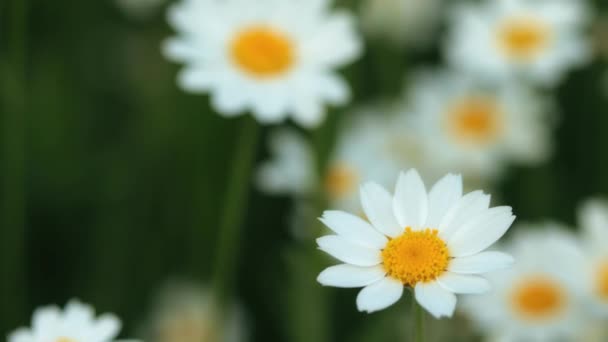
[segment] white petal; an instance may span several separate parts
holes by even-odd
[[[466,274],[479,274],[507,268],[513,264],[514,260],[512,256],[504,253],[493,251],[488,251],[465,257],[451,259],[448,269],[451,272]]]
[[[320,249],[341,261],[350,264],[360,266],[374,266],[381,263],[381,258],[380,251],[369,248],[348,242],[348,241],[338,236],[330,235],[316,239]]]
[[[448,174],[437,182],[432,188],[429,193],[429,212],[426,225],[424,226],[431,228],[438,228],[443,218],[451,207],[462,197],[462,177],[459,175]]]
[[[462,275],[447,272],[437,279],[437,280],[440,285],[451,292],[461,294],[480,294],[488,292],[491,288],[490,283],[484,278],[478,276]]]
[[[513,222],[516,217],[512,215],[510,207],[496,207],[487,210],[483,213],[471,219],[452,235],[448,242],[448,247],[452,256],[457,257],[469,256],[477,253],[487,248],[504,235]]]
[[[364,212],[374,227],[384,234],[391,237],[397,237],[402,233],[405,227],[401,227],[397,222],[392,207],[392,196],[381,186],[375,183],[370,182],[361,187],[360,193],[362,205]]]
[[[338,265],[329,267],[320,273],[317,279],[319,283],[325,286],[330,286],[346,288],[361,287],[371,284],[381,279],[385,276],[385,272],[382,266],[368,267],[361,267],[345,264]]]
[[[480,213],[484,210],[488,209],[490,202],[490,196],[485,194],[481,191],[475,191],[465,195],[451,207],[441,221],[438,228],[440,232],[440,236],[444,239],[449,238],[451,234],[455,232],[463,223],[472,217]]]
[[[121,322],[116,316],[109,314],[104,314],[98,318],[92,331],[92,335],[100,341],[111,341],[116,338],[120,331],[121,327]]]
[[[360,311],[369,313],[384,309],[398,301],[402,295],[404,287],[402,283],[390,277],[386,277],[370,285],[361,290],[358,295],[356,301],[358,310]]]
[[[451,292],[445,289],[436,282],[429,283],[418,283],[415,288],[415,297],[418,303],[436,318],[447,317],[452,317],[455,310],[456,302],[456,296]]]
[[[8,342],[30,342],[35,341],[35,337],[33,335],[29,330],[24,328],[21,328],[17,330],[8,335]]]
[[[412,169],[407,172],[401,174],[397,183],[393,201],[393,209],[398,222],[401,227],[410,227],[413,229],[421,229],[426,221],[428,210],[428,202],[426,190],[423,182],[416,170]]]
[[[369,223],[359,217],[340,211],[326,211],[320,220],[330,229],[340,236],[351,242],[367,247],[375,249],[383,249],[388,241],[385,236],[376,231]]]

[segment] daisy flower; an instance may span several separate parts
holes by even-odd
[[[457,300],[455,294],[484,293],[490,289],[490,283],[479,274],[509,266],[513,260],[508,254],[484,251],[507,231],[514,219],[510,207],[499,207],[489,208],[490,196],[477,191],[462,195],[462,180],[460,176],[448,175],[437,182],[428,193],[417,171],[411,170],[400,175],[393,196],[377,183],[367,183],[361,187],[361,202],[368,221],[342,211],[326,211],[320,220],[336,234],[322,237],[317,240],[319,248],[344,263],[324,270],[317,279],[322,285],[340,287],[363,287],[357,297],[356,303],[360,311],[373,312],[386,308],[399,300],[405,288],[412,289],[417,302],[435,317],[453,316]]]
[[[68,303],[65,310],[61,311],[58,307],[52,306],[40,308],[36,310],[33,316],[31,328],[21,328],[9,335],[8,342],[113,342],[119,333],[121,327],[121,323],[119,319],[113,315],[109,314],[105,314],[95,319],[94,309],[91,306],[80,303],[79,301],[73,300]]]
[[[384,38],[399,47],[405,44],[415,46],[419,46],[431,42],[432,34],[437,27],[440,19],[441,7],[443,0],[429,0],[425,1],[413,0],[365,0],[362,4],[360,14],[363,28],[366,34],[373,38]]]
[[[600,199],[593,199],[586,202],[579,210],[579,219],[583,234],[583,240],[585,244],[585,251],[588,258],[588,262],[591,279],[590,283],[591,287],[592,301],[595,311],[604,317],[608,317],[608,249],[605,242],[608,241],[608,201]]]
[[[412,81],[413,86],[407,97],[407,108],[401,114],[415,133],[424,155],[432,155],[434,167],[445,172],[449,170],[456,170],[471,178],[489,179],[499,176],[504,167],[510,164],[534,165],[546,160],[550,153],[552,120],[548,112],[549,107],[547,102],[536,94],[514,84],[505,84],[499,87],[492,87],[471,77],[448,71],[420,72]]]
[[[585,288],[583,265],[584,257],[578,242],[572,235],[556,224],[544,224],[539,227],[531,226],[517,227],[520,232],[509,245],[505,246],[505,250],[512,254],[517,261],[512,269],[493,273],[488,277],[495,285],[494,290],[486,295],[468,298],[463,307],[479,329],[487,334],[490,340],[509,342],[523,341],[538,342],[565,341],[578,341],[582,335],[585,320],[580,304]]]
[[[290,116],[299,124],[309,127],[316,126],[323,120],[325,113],[324,104],[343,105],[350,99],[349,88],[335,70],[354,61],[361,53],[361,43],[355,31],[353,17],[345,12],[331,12],[329,0],[228,0],[224,1],[204,0],[183,0],[171,8],[168,15],[169,23],[178,31],[178,35],[164,43],[163,51],[169,59],[184,63],[185,67],[179,75],[178,83],[184,90],[199,93],[210,93],[212,106],[223,116],[235,116],[249,110],[262,123],[278,123]]]
[[[452,25],[451,34],[447,42],[446,55],[452,64],[457,67],[486,79],[502,81],[516,77],[542,85],[553,85],[559,81],[568,69],[583,64],[589,60],[591,53],[591,44],[584,32],[585,26],[589,21],[586,5],[586,1],[558,0],[490,0],[485,2],[461,4],[451,13]]]
[[[168,285],[162,292],[149,325],[147,342],[186,342],[219,341],[221,336],[221,341],[232,342],[244,341],[244,326],[241,313],[237,306],[232,306],[227,315],[227,319],[220,321],[213,307],[213,295],[208,291],[192,284],[182,283]]]
[[[361,211],[358,201],[358,186],[361,182],[374,179],[384,185],[389,185],[395,173],[406,166],[401,160],[392,159],[387,150],[387,133],[393,130],[391,126],[392,121],[386,117],[374,114],[372,108],[358,110],[351,115],[351,119],[342,128],[327,167],[322,178],[317,175],[317,167],[312,148],[300,134],[292,130],[282,130],[274,132],[270,137],[271,160],[263,162],[257,171],[257,185],[266,193],[289,195],[302,198],[313,195],[318,185],[330,202],[331,207],[355,211]]]

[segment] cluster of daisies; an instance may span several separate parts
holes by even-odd
[[[502,341],[552,341],[561,338],[578,340],[596,329],[594,323],[608,317],[608,249],[603,245],[608,237],[608,204],[594,200],[584,206],[581,213],[582,238],[552,224],[523,228],[497,251],[491,247],[509,230],[515,218],[509,206],[490,207],[490,196],[480,191],[465,192],[464,186],[492,186],[510,165],[534,165],[547,159],[551,152],[551,133],[556,117],[550,96],[552,89],[563,81],[569,71],[590,61],[591,47],[586,32],[591,18],[586,0],[465,0],[446,3],[439,0],[363,0],[359,17],[334,7],[330,0],[181,0],[168,8],[168,21],[177,34],[161,44],[164,56],[183,65],[177,77],[178,86],[190,93],[208,94],[212,108],[224,118],[250,114],[262,125],[277,125],[289,119],[306,130],[320,126],[333,107],[356,103],[349,85],[341,70],[358,60],[364,52],[364,37],[358,33],[361,28],[370,39],[382,38],[399,48],[432,44],[442,19],[437,13],[446,13],[446,34],[441,40],[442,66],[414,68],[407,76],[402,96],[349,109],[340,122],[337,141],[327,163],[321,163],[308,135],[297,128],[279,127],[269,135],[270,158],[257,167],[256,184],[267,193],[292,196],[298,203],[294,222],[304,222],[300,216],[320,194],[334,210],[326,211],[320,220],[334,233],[317,239],[319,248],[343,263],[323,270],[317,279],[323,285],[339,287],[362,287],[355,302],[359,311],[374,312],[396,303],[409,288],[417,302],[434,317],[451,317],[457,309],[457,295],[466,295],[459,307],[487,335]],[[74,300],[63,310],[50,306],[36,310],[30,328],[19,329],[8,337],[9,342],[113,342],[120,331],[120,321],[112,315],[96,317],[92,308]],[[199,325],[194,329],[187,322],[212,322],[204,300],[188,296],[169,299],[175,314],[158,316],[160,341],[183,341],[185,331],[192,340],[210,339],[218,333]],[[159,0],[122,0],[121,4],[136,11],[163,3]],[[435,183],[428,190],[422,178]]]

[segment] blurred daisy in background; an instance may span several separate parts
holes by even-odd
[[[457,5],[450,13],[451,19],[451,27],[446,48],[447,57],[450,63],[456,67],[489,80],[503,81],[515,78],[537,84],[550,86],[556,84],[569,69],[587,62],[591,54],[591,38],[586,35],[585,29],[590,20],[585,0],[489,0],[481,3],[469,3]]]
[[[354,61],[361,53],[361,42],[355,30],[354,19],[347,11],[331,12],[329,0],[234,0],[224,1],[202,0],[184,0],[170,8],[168,21],[178,32],[178,36],[170,39],[163,46],[164,53],[169,59],[186,64],[178,78],[178,83],[184,90],[199,93],[210,93],[212,105],[223,116],[236,116],[250,111],[260,123],[269,124],[282,122],[289,116],[301,125],[308,127],[316,126],[325,118],[325,105],[343,105],[350,100],[349,86],[335,70]]]
[[[210,292],[193,284],[181,283],[168,285],[161,293],[154,309],[153,315],[146,327],[146,342],[189,342],[214,341],[237,342],[245,341],[245,331],[242,313],[237,306],[232,306],[227,315],[227,319],[221,320],[213,308],[213,297]]]
[[[413,0],[365,0],[361,5],[360,14],[363,28],[366,34],[373,39],[383,39],[399,47],[410,46],[424,46],[432,41],[434,31],[438,28],[441,14],[441,6],[444,0],[429,0],[425,1]]]
[[[68,303],[63,311],[59,308],[55,306],[42,307],[35,311],[32,320],[31,327],[19,329],[8,336],[8,342],[78,342],[82,341],[91,342],[113,342],[120,332],[121,324],[120,320],[112,314],[103,314],[96,319],[94,309],[90,306],[82,303],[74,299]]]
[[[588,258],[588,262],[591,279],[591,289],[589,292],[592,294],[594,311],[599,314],[604,318],[608,318],[608,249],[607,245],[608,237],[608,202],[604,199],[592,199],[584,203],[579,210],[579,223],[581,227],[583,235],[584,249]]]
[[[481,296],[470,297],[465,300],[464,310],[473,321],[476,327],[487,336],[489,341],[528,341],[532,342],[579,341],[583,333],[585,321],[581,304],[586,288],[584,265],[585,260],[578,239],[557,224],[543,224],[538,226],[522,225],[514,228],[518,232],[510,243],[504,246],[504,250],[510,253],[516,260],[515,266],[508,270],[490,273],[488,278],[495,285],[493,291]]]
[[[335,147],[323,176],[319,178],[312,148],[302,135],[293,130],[280,130],[272,133],[269,140],[270,158],[259,166],[256,177],[258,186],[262,191],[273,194],[289,195],[299,198],[310,198],[318,190],[328,199],[330,207],[357,212],[362,212],[358,200],[360,182],[373,180],[385,186],[391,185],[395,173],[402,169],[413,165],[405,163],[406,156],[402,155],[400,159],[393,158],[387,146],[388,140],[396,131],[392,126],[393,121],[378,108],[370,106],[353,112],[340,130]]]
[[[344,263],[325,269],[317,278],[322,285],[340,287],[363,287],[356,300],[359,311],[372,312],[384,309],[398,301],[407,287],[414,290],[416,301],[436,318],[452,316],[456,306],[456,294],[484,293],[490,289],[490,283],[479,275],[494,270],[508,267],[513,261],[509,255],[498,252],[483,252],[506,232],[515,218],[510,207],[489,208],[490,197],[477,190],[463,196],[461,176],[447,175],[435,184],[428,193],[418,173],[414,169],[400,175],[394,195],[375,183],[367,183],[361,187],[361,202],[368,221],[342,211],[328,211],[323,214],[322,222],[336,234],[317,238],[319,248]]]
[[[549,107],[546,101],[534,93],[513,84],[506,84],[499,87],[490,87],[470,77],[449,71],[437,71],[433,72],[422,72],[412,79],[407,100],[408,109],[403,109],[402,114],[421,145],[422,155],[431,156],[434,167],[444,173],[452,171],[463,173],[467,179],[476,179],[487,180],[500,176],[505,167],[511,164],[526,165],[535,165],[547,159],[551,150],[551,139],[552,121],[548,111]]]

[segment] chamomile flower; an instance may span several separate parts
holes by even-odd
[[[353,19],[347,12],[334,12],[330,10],[330,0],[228,0],[224,1],[204,0],[183,0],[169,10],[169,22],[178,32],[178,36],[168,40],[164,46],[164,53],[168,58],[186,64],[178,78],[179,85],[187,91],[199,93],[210,93],[212,106],[223,116],[235,116],[250,110],[260,123],[278,123],[290,116],[301,125],[309,127],[318,125],[324,118],[326,105],[343,105],[350,99],[349,87],[335,70],[352,62],[359,56],[361,49],[360,39],[355,32]]]
[[[462,195],[462,180],[460,176],[448,175],[437,182],[428,193],[418,173],[414,169],[400,175],[393,195],[376,183],[367,183],[361,187],[361,202],[368,221],[342,211],[326,211],[320,221],[337,234],[322,237],[317,240],[319,248],[344,263],[326,269],[317,278],[322,285],[340,287],[363,287],[357,297],[356,303],[360,311],[373,312],[386,308],[399,300],[405,287],[413,289],[416,301],[435,317],[452,316],[457,302],[456,294],[484,293],[490,289],[490,283],[479,274],[510,266],[513,260],[508,254],[484,251],[507,231],[514,219],[510,207],[499,207],[489,208],[490,196],[477,191]]]
[[[119,319],[113,315],[109,314],[105,314],[96,318],[93,308],[74,300],[68,303],[64,311],[54,306],[45,307],[37,309],[33,316],[31,328],[21,328],[9,335],[8,342],[110,342],[115,340],[119,333],[121,327],[121,323]]]
[[[268,193],[290,195],[300,198],[310,196],[317,190],[322,191],[329,201],[331,207],[354,211],[361,211],[358,201],[358,186],[362,181],[375,180],[385,186],[390,184],[394,174],[405,167],[404,157],[399,160],[391,158],[387,150],[387,132],[392,131],[390,118],[380,115],[373,115],[371,107],[354,112],[349,120],[342,128],[326,169],[321,177],[317,175],[317,166],[313,156],[312,148],[299,133],[292,130],[282,130],[273,133],[270,138],[271,159],[262,163],[257,172],[257,181],[259,188]]]
[[[559,81],[566,71],[587,61],[591,54],[591,44],[584,32],[585,26],[589,20],[585,1],[557,0],[491,0],[479,3],[469,3],[458,6],[452,13],[452,27],[447,46],[447,55],[450,62],[457,67],[486,79],[501,81],[516,78],[542,85],[553,85]]]
[[[410,110],[404,110],[404,114],[424,151],[423,155],[432,155],[435,168],[445,171],[456,170],[471,178],[490,179],[499,176],[504,167],[510,164],[534,165],[543,161],[549,156],[551,141],[550,136],[552,124],[548,103],[537,95],[513,84],[506,84],[499,87],[491,86],[465,75],[448,71],[420,72],[413,81],[414,86],[408,95]]]
[[[586,202],[581,208],[579,214],[579,220],[584,235],[585,251],[588,257],[589,273],[591,277],[590,283],[591,287],[589,292],[592,294],[592,304],[595,310],[603,317],[608,317],[608,249],[605,242],[608,241],[608,201],[600,199],[594,199]]]
[[[146,341],[151,342],[190,342],[213,341],[239,342],[244,340],[244,326],[241,312],[237,306],[231,306],[224,320],[220,320],[214,309],[212,294],[208,291],[192,284],[182,283],[169,285],[162,292],[149,325]]]
[[[493,291],[485,295],[467,298],[463,307],[479,328],[492,340],[508,342],[524,341],[537,342],[566,341],[579,341],[582,336],[585,320],[580,303],[585,289],[584,258],[578,242],[572,234],[555,224],[546,224],[540,227],[521,226],[513,241],[504,248],[518,261],[511,269],[490,274],[489,278],[495,285]]]
[[[423,45],[431,41],[432,34],[434,30],[438,25],[441,11],[441,7],[443,0],[429,0],[425,1],[413,0],[366,0],[362,3],[361,18],[364,31],[372,38],[383,38],[392,43],[398,46],[408,45],[415,46]]]

